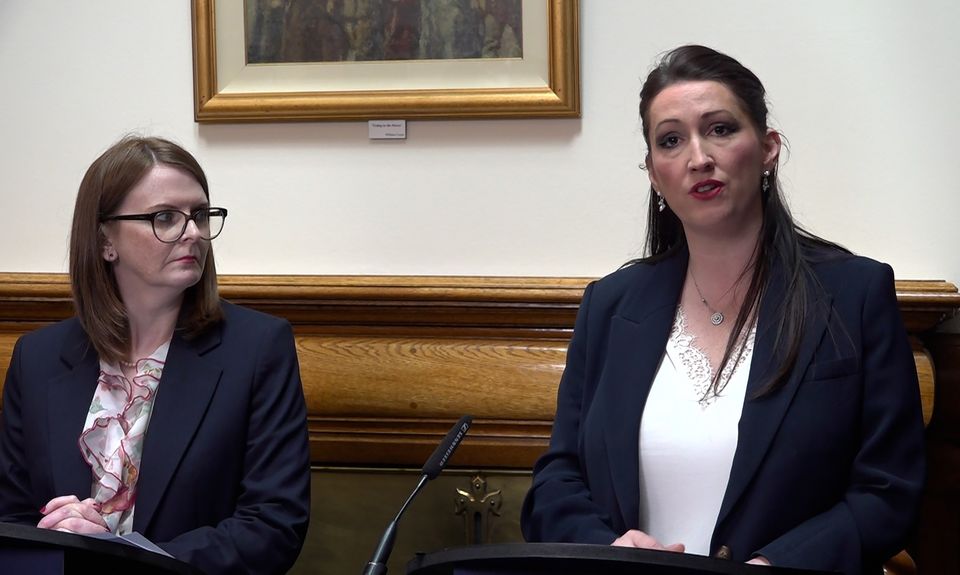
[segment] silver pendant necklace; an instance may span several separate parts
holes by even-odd
[[[724,314],[720,311],[715,309],[708,303],[701,290],[691,268],[688,268],[696,290],[703,304],[711,314],[710,319],[713,326],[720,326],[723,322],[725,318]],[[738,282],[734,282],[720,298],[721,302]]]

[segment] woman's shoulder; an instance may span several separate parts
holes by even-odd
[[[223,337],[230,341],[245,340],[257,341],[261,338],[267,336],[272,337],[278,334],[291,331],[290,323],[285,319],[243,306],[231,303],[225,300],[221,300],[221,308],[223,315],[220,327]]]
[[[822,251],[807,260],[821,290],[832,298],[834,306],[842,309],[855,310],[862,309],[865,301],[884,301],[896,306],[896,295],[893,268],[889,265],[871,258],[839,250]]]
[[[637,284],[645,281],[665,268],[685,267],[686,257],[686,252],[678,252],[660,257],[635,259],[628,262],[619,268],[594,282],[595,288],[612,293],[622,293],[634,289]]]
[[[72,364],[82,360],[89,354],[95,354],[92,343],[83,328],[76,316],[53,324],[36,329],[21,336],[16,345],[15,352],[16,356],[27,365],[37,366],[41,369],[55,369],[63,364],[56,358],[63,358]]]
[[[865,256],[854,254],[844,250],[825,247],[819,247],[805,250],[805,255],[812,268],[822,281],[834,281],[858,283],[875,281],[878,276],[892,275],[892,268],[887,264]]]
[[[618,269],[598,279],[594,283],[594,289],[596,289],[611,293],[622,293],[629,290],[638,282],[642,281],[651,274],[657,263],[651,263],[641,260],[636,260],[627,263]]]
[[[22,336],[22,341],[26,344],[35,345],[50,346],[61,342],[65,342],[73,340],[87,340],[88,338],[78,318],[72,317],[34,330],[27,333]]]
[[[687,260],[685,252],[661,258],[633,260],[615,271],[590,283],[585,292],[582,304],[587,304],[593,317],[604,318],[616,315],[631,317],[637,316],[662,306],[676,306],[676,297],[679,292],[678,286],[683,276]]]

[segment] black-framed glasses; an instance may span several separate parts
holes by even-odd
[[[155,235],[158,240],[165,243],[173,243],[179,240],[185,232],[188,224],[191,220],[195,223],[202,239],[209,240],[215,239],[221,232],[228,212],[226,208],[212,207],[198,209],[189,214],[178,210],[170,209],[161,210],[151,213],[102,216],[99,222],[120,221],[150,221]]]

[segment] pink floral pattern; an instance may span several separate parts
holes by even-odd
[[[150,357],[140,359],[136,364],[137,373],[131,380],[125,376],[119,366],[101,362],[98,383],[79,442],[82,456],[91,468],[93,477],[92,497],[101,504],[101,513],[112,533],[123,534],[131,531],[144,436],[148,428],[158,387],[170,342],[159,347]]]

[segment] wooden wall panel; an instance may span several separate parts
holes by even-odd
[[[464,412],[476,416],[474,427],[452,464],[528,470],[547,444],[565,351],[586,278],[409,277],[405,276],[222,276],[220,293],[229,300],[287,318],[294,326],[308,406],[312,460],[319,465],[420,465],[449,426]],[[4,377],[13,345],[19,334],[71,315],[69,284],[64,274],[0,274],[0,377]],[[929,330],[960,303],[955,286],[941,281],[898,281],[898,296],[908,329],[915,337]],[[934,366],[920,338],[913,338],[927,417],[932,412]]]
[[[310,412],[320,416],[457,418],[466,411],[481,419],[547,420],[553,417],[554,403],[548,399],[562,373],[566,345],[562,342],[546,343],[518,340],[432,338],[313,336],[297,337],[298,353],[303,364],[302,373]]]
[[[504,514],[511,526],[517,520],[524,478],[549,441],[556,392],[576,312],[587,278],[223,276],[220,293],[231,301],[286,318],[294,327],[308,411],[311,453],[317,484],[327,481],[331,465],[363,473],[384,473],[401,482],[400,468],[419,468],[449,427],[463,412],[475,414],[476,422],[450,464],[460,470],[503,470],[514,475],[519,491],[504,502]],[[957,464],[960,458],[960,353],[960,336],[938,336],[930,331],[948,314],[960,308],[960,295],[952,284],[940,281],[901,281],[897,283],[898,299],[914,348],[928,430],[930,481],[919,538],[912,550],[923,573],[955,572],[960,563],[957,514],[960,504]],[[14,343],[20,334],[72,315],[69,286],[64,274],[0,274],[0,382],[4,379]],[[339,519],[330,524],[323,506],[314,509],[314,529],[343,531]],[[379,523],[366,533],[346,533],[334,545],[379,535]],[[313,538],[304,550],[303,566],[324,554]],[[364,502],[350,500],[347,509]]]

